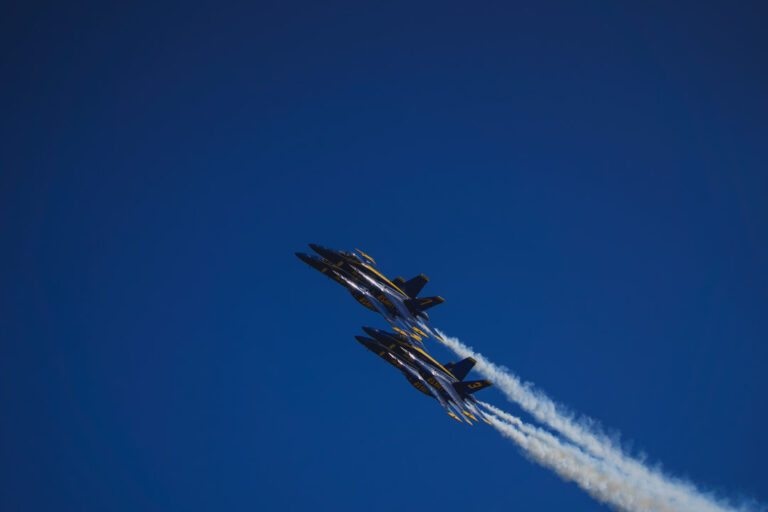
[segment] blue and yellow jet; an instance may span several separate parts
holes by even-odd
[[[296,253],[297,257],[309,265],[345,287],[359,303],[369,309],[380,313],[397,332],[419,343],[426,337],[432,336],[443,342],[441,337],[431,328],[426,310],[445,301],[440,296],[428,297],[417,297],[429,279],[422,274],[407,281],[399,277],[390,280],[377,270],[374,259],[358,249],[352,252],[332,249],[309,243],[310,248],[320,256],[303,253]]]
[[[368,327],[362,328],[371,338],[356,336],[358,342],[398,369],[414,387],[423,393],[436,399],[445,409],[448,415],[460,422],[484,421],[490,424],[477,405],[473,393],[493,385],[489,380],[464,381],[464,379],[475,364],[475,359],[467,358],[457,363],[440,364],[422,349],[412,344],[408,338],[401,334],[392,333]]]

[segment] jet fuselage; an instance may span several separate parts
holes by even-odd
[[[429,315],[423,310],[443,302],[441,297],[418,298],[410,296],[401,288],[378,271],[372,258],[361,251],[351,252],[326,248],[315,244],[308,244],[320,257],[303,253],[296,253],[297,257],[346,288],[355,299],[366,308],[380,313],[399,332],[406,335],[419,342],[430,335],[442,341],[440,337],[428,325]],[[422,275],[411,281],[417,281],[415,290],[419,291],[428,280]],[[410,284],[398,277],[399,283]]]
[[[465,421],[481,419],[487,421],[476,405],[476,399],[471,395],[474,391],[492,385],[487,381],[478,381],[464,382],[458,378],[447,368],[439,363],[423,350],[410,343],[405,336],[367,327],[362,328],[372,339],[356,336],[357,341],[399,370],[413,387],[426,395],[436,399],[453,419],[461,420],[457,414],[465,415]],[[464,360],[471,367],[474,363],[473,359]]]

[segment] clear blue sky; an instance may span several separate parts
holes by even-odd
[[[292,255],[309,241],[339,248],[359,247],[376,258],[386,275],[429,275],[427,292],[447,299],[431,313],[435,325],[535,383],[555,399],[597,419],[670,471],[730,496],[747,496],[766,502],[768,312],[768,81],[765,7],[697,2],[640,6],[611,2],[528,2],[168,3],[57,3],[17,4],[3,7],[0,222],[2,242],[0,337],[0,507],[3,511],[412,510],[606,510],[578,489],[524,459],[514,446],[487,426],[463,427],[353,340],[362,324],[383,327],[383,321]],[[484,398],[520,414],[493,388]],[[448,352],[432,344],[437,359],[449,360]]]

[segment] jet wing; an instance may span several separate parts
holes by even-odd
[[[418,328],[428,335],[442,342],[442,338],[424,321],[416,317],[406,306],[402,298],[398,296],[393,292],[387,289],[381,290],[389,300],[395,307],[406,325],[409,331],[414,327]]]
[[[393,323],[394,320],[388,309],[366,288],[360,285],[352,279],[345,277],[345,282],[357,292],[363,294],[371,303],[375,308],[389,323]],[[377,284],[373,280],[364,274],[359,273],[359,275],[366,279],[369,283]]]
[[[381,291],[389,300],[395,307],[400,315],[404,318],[413,318],[413,314],[408,310],[403,301],[403,298],[398,295],[389,289],[384,287],[382,287]]]
[[[372,304],[384,317],[392,327],[396,327],[404,331],[409,336],[413,338],[423,346],[420,342],[422,337],[431,336],[442,342],[442,338],[427,324],[413,315],[403,301],[404,299],[400,295],[363,273],[358,273],[370,286],[385,297],[394,307],[398,314],[396,317],[377,299],[373,298],[376,302]],[[413,337],[414,328],[418,328],[423,336],[418,336],[418,339]],[[366,296],[372,296],[369,291]]]
[[[385,319],[389,323],[393,326],[397,326],[399,325],[396,318],[392,316],[389,310],[367,289],[360,285],[355,281],[344,276],[343,278],[346,284],[358,293],[364,296],[368,301]]]
[[[372,288],[386,297],[395,308],[400,316],[404,318],[413,318],[412,314],[403,303],[404,299],[389,287],[383,285],[371,277],[361,272],[359,272],[360,277],[370,284]]]
[[[400,363],[402,368],[406,370],[409,374],[420,381],[440,403],[443,407],[447,408],[448,404],[436,388],[426,381],[416,369],[406,362],[396,356],[394,356]]]
[[[370,300],[378,312],[381,314],[389,321],[391,317],[390,313],[384,305],[369,292],[366,290],[364,293]]]
[[[450,405],[460,414],[477,421],[477,408],[460,397],[453,386],[453,382],[440,371],[421,361],[422,360],[415,359],[419,367],[430,373],[450,398]],[[467,423],[471,423],[468,419]]]
[[[388,309],[377,299],[367,292],[366,296],[374,307],[384,318],[390,325],[395,330],[409,338],[409,342],[418,346],[423,347],[422,336],[415,334],[412,330],[411,326],[398,317],[392,315]]]
[[[400,323],[398,321],[382,303],[368,291],[366,290],[360,292],[364,294],[369,301],[373,306],[384,318],[388,323],[394,327],[400,326]]]
[[[434,377],[440,384],[445,390],[452,400],[458,404],[464,403],[463,401],[454,388],[452,382],[438,370],[431,368],[430,367],[430,371]]]
[[[358,292],[363,294],[370,295],[367,290],[363,288],[356,282],[352,279],[345,274],[347,273],[343,273],[337,270],[337,273],[340,277],[346,284],[348,286]]]
[[[393,327],[397,326],[409,333],[414,332],[416,328],[422,336],[419,337],[427,337],[431,336],[442,342],[442,338],[434,332],[434,330],[427,324],[413,315],[405,305],[401,297],[387,289],[380,290],[385,296],[395,307],[399,314],[399,326],[392,322]]]
[[[441,371],[425,362],[419,358],[412,356],[414,361],[420,368],[434,377],[435,379],[450,397],[454,401],[458,403],[462,401],[461,397],[458,394],[453,387],[452,383],[449,378],[444,375]]]

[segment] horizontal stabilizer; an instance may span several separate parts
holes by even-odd
[[[438,296],[433,297],[413,298],[404,300],[406,306],[412,313],[416,314],[424,311],[439,304],[445,302],[443,298]]]
[[[469,395],[474,393],[485,388],[489,387],[493,385],[490,381],[486,380],[481,380],[477,381],[468,381],[458,382],[453,384],[455,390],[460,394],[465,395]]]
[[[421,274],[413,278],[404,283],[400,287],[408,296],[412,298],[416,298],[422,290],[429,280],[425,275]]]
[[[477,362],[472,358],[470,357],[456,363],[449,363],[444,366],[447,370],[453,374],[458,380],[462,381],[472,369]]]

